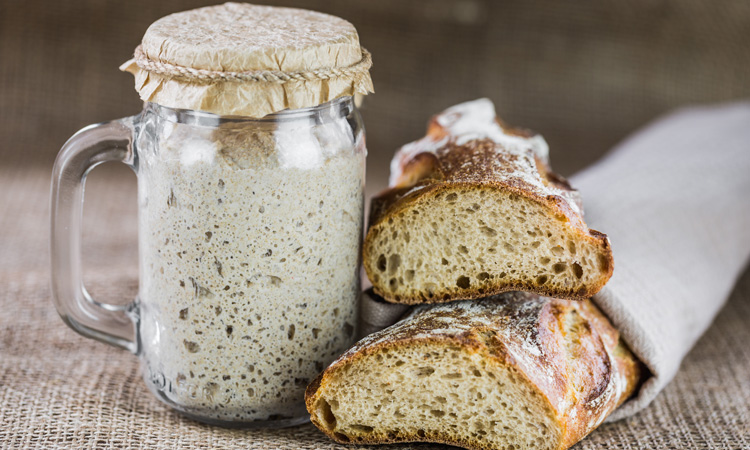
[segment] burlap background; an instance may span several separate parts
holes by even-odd
[[[396,147],[422,135],[428,116],[460,101],[486,96],[496,103],[499,114],[511,122],[541,131],[550,142],[554,168],[566,176],[586,166],[621,139],[660,114],[687,103],[720,101],[750,95],[750,51],[750,2],[743,0],[704,1],[700,0],[588,0],[573,2],[550,0],[261,0],[257,2],[310,8],[347,18],[359,29],[362,44],[373,53],[375,94],[368,97],[363,109],[370,153],[368,185],[372,192],[385,186],[387,163]],[[150,23],[168,13],[216,3],[220,0],[23,0],[0,0],[0,161],[24,163],[34,159],[49,168],[60,145],[81,126],[136,113],[141,107],[130,75],[116,70],[130,56]]]
[[[422,135],[427,116],[453,103],[481,96],[491,97],[507,120],[537,129],[548,138],[555,168],[568,175],[594,160],[624,136],[662,112],[687,103],[731,99],[750,95],[750,51],[750,3],[741,0],[710,2],[695,0],[588,0],[584,2],[460,0],[403,1],[293,0],[262,2],[306,7],[343,16],[358,26],[363,44],[373,52],[375,92],[362,109],[368,131],[368,192],[376,191],[386,184],[387,164],[396,146]],[[234,431],[200,425],[179,417],[154,400],[140,381],[135,357],[77,336],[60,322],[49,300],[47,235],[49,174],[54,155],[67,137],[86,124],[137,113],[140,105],[129,75],[117,71],[117,66],[128,58],[149,23],[165,14],[216,2],[192,0],[133,1],[67,0],[53,2],[0,0],[0,287],[0,448],[338,448],[309,426],[280,431]],[[631,419],[602,427],[576,448],[638,449],[643,448],[750,449],[750,273],[746,273],[724,311],[686,360],[678,376],[650,407]],[[137,263],[134,177],[124,169],[102,168],[93,172],[87,191],[85,248],[86,282],[93,295],[103,300],[130,301],[137,288]]]

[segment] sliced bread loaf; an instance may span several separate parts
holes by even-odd
[[[553,300],[526,293],[507,293],[478,302],[466,301],[416,307],[404,320],[362,340],[328,367],[306,390],[306,403],[313,423],[337,442],[370,444],[414,441],[444,443],[472,449],[565,449],[577,442],[598,426],[614,409],[635,392],[642,370],[640,364],[623,343],[615,329],[590,301]]]
[[[551,172],[548,166],[547,145],[541,137],[530,132],[512,128],[496,119],[493,104],[484,99],[455,106],[434,117],[429,124],[427,137],[400,148],[391,165],[391,188],[372,199],[369,226],[363,249],[363,264],[376,292],[390,302],[413,304],[477,298],[508,291],[529,291],[560,298],[585,299],[598,292],[612,275],[614,263],[607,235],[589,229],[584,222],[579,196],[563,178]]]

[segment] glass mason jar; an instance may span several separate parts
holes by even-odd
[[[288,426],[307,421],[303,392],[310,381],[353,342],[358,311],[360,245],[363,217],[363,189],[366,150],[362,121],[351,97],[345,97],[316,107],[285,111],[257,119],[178,110],[147,102],[140,115],[84,128],[66,143],[56,161],[52,185],[52,270],[54,302],[63,320],[79,333],[128,350],[140,356],[144,380],[156,397],[180,412],[203,422],[239,426]],[[123,307],[92,300],[81,283],[80,262],[80,222],[85,175],[93,166],[106,161],[120,161],[130,166],[138,175],[140,285],[136,301]]]

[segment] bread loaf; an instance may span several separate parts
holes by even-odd
[[[527,131],[512,128],[496,119],[493,104],[483,99],[450,108],[432,119],[425,138],[402,147],[394,157],[391,168],[391,188],[372,199],[369,226],[363,249],[363,264],[376,292],[388,301],[408,304],[441,302],[477,298],[508,291],[529,291],[560,298],[585,299],[598,292],[611,276],[614,267],[611,249],[606,235],[587,228],[583,219],[579,196],[563,178],[551,172],[548,165],[547,146],[542,137]]]
[[[578,302],[545,298],[525,293],[508,293],[475,302],[465,301],[416,307],[404,320],[362,340],[328,367],[306,390],[306,403],[313,423],[337,442],[369,444],[418,441],[450,444],[470,449],[565,449],[582,439],[636,390],[642,369],[610,323],[589,300]]]

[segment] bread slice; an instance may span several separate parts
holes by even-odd
[[[328,367],[306,390],[306,404],[313,423],[336,442],[366,444],[420,441],[450,444],[470,449],[566,449],[595,429],[618,405],[633,394],[639,382],[642,369],[610,323],[590,301],[553,300],[526,293],[508,293],[480,301],[466,301],[416,307],[404,320],[362,340]]]
[[[493,104],[484,98],[450,108],[432,119],[426,137],[401,148],[394,158],[391,168],[391,188],[372,199],[369,226],[363,249],[363,264],[376,292],[390,302],[416,304],[478,298],[507,291],[529,291],[560,298],[585,299],[598,292],[612,275],[614,263],[607,235],[589,229],[584,222],[579,196],[563,178],[551,172],[547,163],[547,145],[541,137],[530,132],[509,127],[496,119]]]

